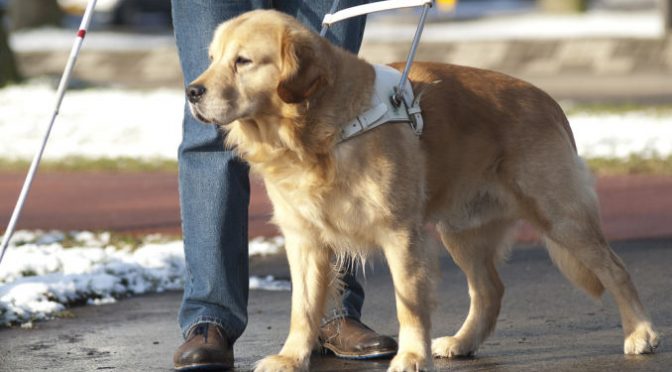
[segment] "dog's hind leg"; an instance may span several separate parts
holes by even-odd
[[[255,372],[288,371],[307,371],[309,366],[309,358],[317,338],[320,321],[324,311],[324,306],[328,292],[328,286],[333,278],[330,263],[331,252],[328,248],[320,246],[317,242],[303,238],[298,234],[285,234],[286,240],[286,251],[290,268],[292,286],[290,332],[279,354],[267,357],[258,362],[255,367]]]
[[[578,166],[560,177],[565,178],[562,187],[547,185],[549,190],[557,190],[536,195],[533,202],[526,204],[535,207],[536,211],[528,215],[530,221],[545,235],[550,255],[563,273],[575,284],[595,296],[600,296],[603,286],[611,293],[619,308],[625,336],[624,353],[629,354],[652,353],[658,345],[659,339],[643,306],[630,276],[621,260],[610,248],[601,229],[597,198],[585,166],[577,159]]]
[[[455,262],[465,274],[468,282],[470,298],[470,308],[467,317],[459,331],[453,336],[437,338],[432,341],[432,352],[435,357],[452,357],[469,356],[473,354],[494,329],[499,312],[504,291],[504,287],[498,274],[496,266],[504,251],[508,248],[510,233],[513,224],[512,220],[496,220],[476,228],[455,232],[449,230],[443,222],[436,225],[444,244]]]
[[[430,351],[430,334],[431,312],[433,305],[432,297],[433,291],[431,278],[435,269],[434,250],[427,247],[422,240],[423,230],[419,227],[410,231],[396,231],[385,235],[385,241],[381,242],[385,256],[391,272],[394,285],[395,293],[397,314],[400,326],[399,335],[399,346],[397,354],[391,362],[388,371],[421,371],[433,369]]]

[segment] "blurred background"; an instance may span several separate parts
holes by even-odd
[[[558,85],[545,79],[549,75],[554,78],[561,70],[572,75],[593,74],[618,77],[635,73],[644,75],[668,73],[671,65],[667,37],[672,27],[670,0],[461,0],[454,10],[440,4],[433,8],[418,59],[464,64],[498,70],[528,79],[564,97],[575,95]],[[170,2],[166,0],[100,0],[90,34],[76,72],[76,77],[85,83],[133,87],[180,87],[181,79],[171,33]],[[0,85],[43,76],[60,76],[71,45],[73,34],[88,0],[0,0],[3,30],[0,36]],[[394,60],[403,60],[414,31],[417,17],[414,11],[399,11],[371,15],[361,56],[377,63],[388,63]],[[625,87],[621,93],[610,90],[609,95],[634,98]],[[666,93],[665,89],[649,87],[651,91],[642,92],[649,96]],[[570,84],[582,83],[582,78],[574,78]]]

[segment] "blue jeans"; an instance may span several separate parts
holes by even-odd
[[[179,313],[179,323],[184,336],[193,325],[203,322],[215,323],[221,327],[232,343],[242,334],[247,324],[247,304],[249,287],[247,226],[250,191],[247,165],[224,147],[221,135],[215,127],[197,122],[191,115],[185,102],[182,143],[179,148],[179,184],[182,224],[186,262],[185,294]],[[288,13],[319,32],[322,18],[331,8],[332,0],[307,1],[285,0],[172,0],[174,30],[185,83],[191,82],[209,66],[207,51],[214,31],[219,23],[252,9],[273,8]],[[361,18],[340,23],[332,27],[328,35],[329,40],[355,53],[359,50],[366,20]],[[344,278],[346,286],[342,301],[343,308],[339,315],[332,311],[329,316],[342,315],[359,319],[364,299],[363,288],[349,272]],[[341,0],[339,9],[356,5],[367,1]]]

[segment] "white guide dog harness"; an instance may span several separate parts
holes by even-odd
[[[374,65],[376,76],[369,109],[350,122],[342,129],[340,142],[364,133],[383,124],[390,123],[408,123],[418,137],[423,131],[423,121],[418,100],[415,99],[413,90],[409,81],[403,84],[403,92],[395,96],[400,98],[399,104],[395,104],[394,99],[395,93],[402,74],[397,70],[391,67],[383,65]]]
[[[320,36],[325,37],[331,25],[340,21],[354,17],[371,13],[394,9],[414,7],[422,7],[422,12],[403,72],[398,71],[390,67],[381,65],[374,65],[376,75],[373,92],[369,109],[350,122],[342,129],[339,143],[386,123],[408,123],[418,137],[422,133],[423,125],[419,103],[415,98],[410,83],[407,78],[417,49],[428,12],[433,4],[433,0],[390,0],[373,2],[337,11],[339,0],[334,0],[330,12],[324,16]]]

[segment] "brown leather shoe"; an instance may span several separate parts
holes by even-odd
[[[173,356],[174,368],[179,371],[199,370],[221,370],[233,368],[234,362],[233,349],[220,328],[214,324],[206,323],[201,323],[194,326],[188,333],[186,340],[176,351]]]
[[[334,353],[337,357],[349,359],[368,359],[390,357],[396,354],[398,346],[395,340],[387,336],[380,335],[359,321],[348,317],[333,320],[321,327],[320,332],[320,342],[323,348],[327,349]]]

